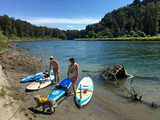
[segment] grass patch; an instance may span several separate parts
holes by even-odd
[[[8,43],[8,38],[3,35],[1,31],[0,32],[0,51],[6,50],[4,49],[7,47]]]
[[[9,38],[11,42],[12,41],[37,41],[50,40],[50,41],[55,40],[63,40],[59,38],[55,38],[47,37],[48,36],[41,38],[43,37],[36,38],[38,37],[20,37],[14,36],[13,38],[13,36]]]
[[[157,36],[153,37],[126,37],[112,38],[76,38],[73,40],[79,40],[82,41],[80,40],[85,41],[160,41],[160,36],[157,37]]]
[[[5,96],[7,93],[7,89],[3,86],[0,91],[0,96],[5,97]]]

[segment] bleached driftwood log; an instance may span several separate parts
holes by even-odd
[[[102,70],[100,76],[103,78],[101,79],[107,80],[110,84],[110,82],[114,82],[115,84],[115,81],[117,85],[118,83],[118,79],[121,78],[126,78],[130,76],[126,71],[123,65],[122,66],[120,65],[114,65],[114,67],[112,68],[109,66],[108,66]]]

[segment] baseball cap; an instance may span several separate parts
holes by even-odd
[[[50,59],[53,59],[53,56],[50,56]]]

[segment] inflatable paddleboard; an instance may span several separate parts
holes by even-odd
[[[35,82],[31,83],[29,86],[28,85],[26,89],[29,90],[37,90],[45,87],[51,84],[55,79],[54,75],[52,74],[51,73],[50,77],[44,78],[46,77],[42,78],[41,78]]]
[[[66,78],[60,82],[59,83],[59,84],[54,87],[50,93],[48,97],[49,98],[54,99],[56,101],[62,97],[67,91],[71,86],[72,83],[71,82],[69,77],[68,79]]]
[[[92,79],[89,77],[84,77],[79,83],[77,87],[75,99],[78,106],[81,107],[85,106],[91,99],[93,94],[93,89],[94,87]]]
[[[43,73],[47,71],[42,71],[44,72],[41,72],[28,76],[24,78],[20,81],[21,83],[33,81],[41,78],[45,76],[44,75]],[[50,74],[53,73],[53,69],[52,71],[51,69]]]

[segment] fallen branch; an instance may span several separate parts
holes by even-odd
[[[141,103],[142,95],[140,95],[140,92],[138,92],[134,89],[132,85],[133,81],[133,79],[132,77],[130,84],[131,89],[126,88],[126,87],[122,89],[122,91],[126,90],[130,95],[130,99],[133,101],[140,101]]]

